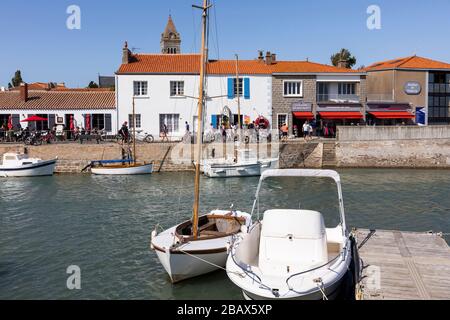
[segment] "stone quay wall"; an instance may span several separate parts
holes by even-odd
[[[280,168],[431,168],[450,169],[450,138],[445,139],[418,139],[367,141],[353,141],[317,140],[307,143],[300,141],[290,141],[284,144],[262,146],[250,145],[246,146],[255,152],[259,152],[261,158],[275,157],[278,149],[280,153]],[[0,156],[7,152],[27,152],[30,156],[48,160],[58,157],[56,173],[80,173],[92,160],[121,159],[121,147],[116,144],[52,144],[42,146],[4,145],[0,145]],[[138,161],[143,162],[154,162],[154,168],[155,172],[194,171],[193,159],[197,149],[192,145],[164,143],[138,145],[137,149]],[[232,157],[234,153],[234,145],[211,144],[206,146],[203,151],[203,157],[210,157],[213,153],[217,159],[225,156]]]

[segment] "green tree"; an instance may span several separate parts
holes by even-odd
[[[8,85],[8,86],[10,89],[14,87],[19,87],[20,85],[23,81],[20,70],[17,70],[15,73],[14,77]]]
[[[340,52],[336,53],[331,56],[331,61],[333,66],[338,66],[339,62],[342,61],[346,61],[347,65],[348,68],[352,68],[355,64],[356,66],[357,61],[356,57],[354,57],[348,49],[343,48]]]
[[[88,88],[99,88],[98,84],[93,81],[91,81],[88,86]]]

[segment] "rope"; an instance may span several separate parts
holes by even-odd
[[[246,275],[242,273],[235,272],[231,272],[227,270],[227,269],[223,267],[208,261],[197,256],[191,254],[179,248],[176,249],[181,252],[183,252],[182,253],[200,261],[222,270],[228,273],[232,273],[237,275],[241,277],[241,278],[245,278]]]
[[[314,284],[315,282],[318,288],[321,292],[323,296],[323,300],[326,301],[330,300],[327,298],[326,294],[323,289],[324,286],[322,278],[319,278],[314,280]]]

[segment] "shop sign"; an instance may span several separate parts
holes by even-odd
[[[302,101],[299,101],[292,104],[292,112],[308,112],[312,111],[312,103],[306,103]]]
[[[411,95],[418,95],[421,93],[422,89],[420,83],[412,81],[405,83],[405,85],[404,90],[406,94]]]

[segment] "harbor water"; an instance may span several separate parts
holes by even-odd
[[[64,175],[40,178],[0,179],[0,299],[242,299],[241,291],[232,285],[223,271],[218,272],[178,284],[173,286],[149,246],[151,231],[159,224],[163,229],[190,218],[193,199],[193,175],[189,173],[163,173],[150,176],[124,177],[105,177],[85,175]],[[450,232],[450,171],[430,170],[396,170],[340,169],[348,227],[410,231],[423,231]],[[328,226],[338,224],[336,190],[329,181],[307,182],[290,179],[268,181],[262,193],[261,212],[268,208],[299,208],[320,210],[324,215]],[[233,204],[235,209],[250,212],[259,178],[206,179],[202,179],[202,212],[218,208],[227,210]],[[81,290],[68,290],[66,283],[68,277],[67,268],[74,265],[81,269]]]

